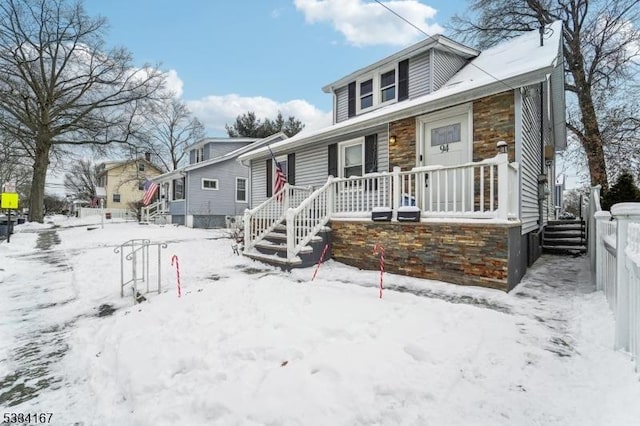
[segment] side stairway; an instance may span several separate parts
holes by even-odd
[[[323,258],[325,261],[331,257],[330,248],[330,228],[326,227],[311,239],[310,243],[303,247],[295,258],[291,260],[287,259],[287,230],[286,223],[284,222],[279,224],[250,250],[244,250],[243,255],[252,259],[288,270],[294,268],[311,266],[316,264],[320,259],[325,248],[328,244],[328,249]]]
[[[580,219],[575,220],[571,220],[549,221],[543,233],[543,250],[545,253],[558,254],[581,254],[587,251],[586,233],[585,222]]]

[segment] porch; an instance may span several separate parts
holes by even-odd
[[[404,171],[397,167],[391,172],[373,173],[360,177],[338,178],[330,177],[322,187],[315,189],[288,185],[255,209],[246,211],[244,221],[245,256],[289,268],[308,265],[318,260],[324,245],[330,245],[333,259],[367,269],[366,255],[376,242],[385,245],[389,269],[402,274],[474,285],[480,285],[508,290],[518,281],[524,272],[519,256],[520,245],[519,196],[519,169],[517,163],[510,163],[505,152],[487,160],[459,165],[418,167]]]

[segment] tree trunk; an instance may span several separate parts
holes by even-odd
[[[44,196],[46,176],[49,162],[49,157],[51,145],[49,141],[39,138],[35,152],[34,168],[30,195],[29,212],[29,220],[42,223],[44,216]]]

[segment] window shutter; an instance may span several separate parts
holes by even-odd
[[[356,84],[357,83],[353,82],[348,85],[348,117],[352,117],[356,115]]]
[[[335,143],[328,146],[328,175],[335,177],[338,177],[338,169],[337,146]]]
[[[370,173],[378,171],[377,157],[378,155],[377,142],[377,134],[373,134],[365,136],[365,173]]]
[[[270,198],[273,194],[273,183],[272,178],[273,180],[272,163],[272,159],[267,159],[266,162],[266,196]]]
[[[409,60],[407,59],[400,62],[398,66],[398,101],[402,101],[408,99],[409,95],[409,72]]]
[[[295,153],[289,153],[287,159],[287,163],[288,171],[287,182],[291,185],[295,185]]]

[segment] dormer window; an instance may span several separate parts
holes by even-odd
[[[396,83],[398,79],[396,74],[397,70],[394,68],[386,71],[366,76],[362,79],[358,80],[356,85],[358,102],[357,107],[357,113],[360,113],[367,109],[372,109],[383,104],[396,101],[397,96]]]
[[[396,96],[396,89],[395,91],[396,83],[396,73],[395,69],[394,69],[384,73],[380,75],[380,84],[381,104],[388,101],[395,100]]]
[[[373,90],[373,79],[369,79],[360,83],[360,110],[365,109],[373,106],[374,102],[373,95],[374,95]]]
[[[202,147],[194,150],[195,152],[195,163],[198,163],[203,161],[204,159],[204,147]]]

